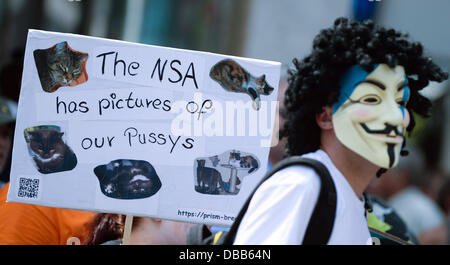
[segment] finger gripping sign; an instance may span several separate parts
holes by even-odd
[[[250,192],[264,175],[276,116],[280,63],[202,52],[146,45],[79,35],[30,30],[28,35],[14,141],[10,188],[8,194],[8,201],[55,207],[141,216],[215,225],[230,225]]]

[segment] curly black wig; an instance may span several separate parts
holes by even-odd
[[[392,29],[387,29],[376,25],[370,20],[363,22],[354,21],[346,18],[338,18],[334,23],[333,27],[321,30],[320,34],[315,37],[311,54],[300,61],[293,59],[294,69],[288,70],[289,78],[289,86],[286,91],[284,100],[285,110],[284,116],[285,122],[281,135],[287,138],[287,155],[300,155],[317,150],[320,145],[320,130],[315,119],[316,114],[321,113],[324,106],[331,106],[338,98],[340,88],[338,84],[341,77],[350,66],[359,65],[369,72],[373,71],[375,64],[386,64],[392,67],[399,65],[404,67],[411,93],[410,98],[406,107],[411,115],[413,111],[426,118],[430,115],[431,102],[418,92],[428,85],[430,81],[442,82],[448,78],[448,74],[442,70],[430,58],[423,55],[423,48],[420,43],[408,41],[408,36]],[[411,121],[406,131],[411,132],[415,124],[412,114]]]

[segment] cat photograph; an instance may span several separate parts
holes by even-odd
[[[232,151],[234,152],[230,152],[228,163],[230,165],[236,168],[241,167],[241,162],[240,153],[238,152]]]
[[[47,49],[38,49],[33,52],[34,57],[41,85],[44,91],[51,93],[64,86],[75,86],[87,81],[88,77],[85,68],[86,63],[88,58],[88,54],[76,51],[71,48],[66,41],[57,44]]]
[[[206,160],[200,159],[201,160],[196,160],[197,162],[196,176],[197,180],[197,185],[195,186],[195,190],[200,193],[209,194],[219,194],[222,189],[224,184],[223,185],[222,177],[219,171],[215,169],[210,167],[206,167],[205,164]]]
[[[249,73],[241,66],[233,60],[229,59],[225,59],[217,63],[211,68],[210,73],[210,77],[217,82],[226,90],[231,92],[246,93],[251,97],[253,101],[253,105],[252,105],[255,110],[259,110],[261,106],[261,100],[260,95],[269,95],[273,92],[274,88],[267,83],[265,79],[265,74],[259,77],[255,77]]]
[[[154,168],[149,162],[141,160],[120,159],[112,161],[108,164],[95,167],[94,172],[100,184],[101,191],[105,196],[116,199],[139,199],[151,197],[159,191],[162,185],[161,181]]]
[[[258,169],[259,165],[257,160],[251,156],[241,156],[240,159],[240,167],[245,168],[250,168],[248,172],[249,173],[251,173]]]
[[[28,143],[28,149],[38,171],[43,174],[49,174],[59,172],[72,170],[77,164],[77,158],[75,154],[67,144],[63,141],[62,137],[64,133],[58,130],[43,127],[31,130],[26,130],[26,139]]]
[[[245,156],[241,156],[240,152],[235,151],[231,151],[233,152],[230,152],[229,164],[237,168],[250,168],[247,173],[251,173],[257,169],[259,168],[258,163],[257,159],[256,159],[250,155]]]
[[[218,163],[219,165],[220,160],[216,154],[215,156],[209,157],[209,159],[213,165],[213,167],[217,167]]]
[[[231,182],[231,178],[230,180],[226,182],[224,180],[223,185],[223,187],[225,192],[230,192]],[[235,185],[238,186],[241,184],[240,178],[237,176]]]
[[[215,195],[237,195],[247,176],[255,172],[260,166],[258,159],[254,155],[236,150],[230,150],[225,152],[207,157],[199,157],[194,160],[194,176],[195,190],[200,193]]]

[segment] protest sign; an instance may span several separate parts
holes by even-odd
[[[230,225],[247,197],[265,173],[276,112],[276,103],[280,71],[280,63],[194,51],[154,46],[69,34],[30,30],[27,41],[13,152],[13,158],[8,201],[64,208],[152,217],[205,224]]]

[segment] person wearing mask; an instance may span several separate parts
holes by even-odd
[[[308,225],[318,201],[322,183],[317,171],[307,166],[296,165],[282,168],[259,186],[250,201],[236,234],[233,244],[302,244],[307,237],[308,243],[319,241],[323,244],[366,244],[371,242],[363,193],[373,179],[398,164],[400,155],[407,155],[405,148],[405,134],[412,131],[415,126],[413,112],[426,117],[429,113],[431,102],[419,93],[431,81],[443,82],[449,76],[427,56],[423,54],[423,49],[420,43],[409,41],[407,36],[392,29],[387,29],[376,25],[371,21],[360,22],[340,17],[331,28],[323,29],[314,40],[312,52],[301,61],[294,60],[295,69],[290,71],[289,86],[286,92],[284,104],[286,113],[283,136],[287,137],[288,156],[300,156],[320,162],[328,170],[336,191],[336,199],[327,201],[336,205],[334,213],[320,218],[331,218],[332,227],[325,240],[322,229],[309,230]]]

